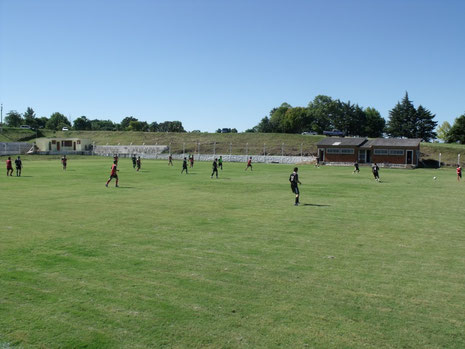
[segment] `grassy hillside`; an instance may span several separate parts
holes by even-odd
[[[302,145],[304,155],[316,154],[316,143],[324,136],[305,136],[297,134],[265,134],[249,133],[229,134],[207,133],[165,133],[114,131],[69,131],[65,132],[59,131],[41,130],[39,136],[50,137],[75,137],[92,139],[98,145],[136,144],[140,145],[144,143],[148,145],[160,144],[165,145],[171,144],[171,148],[174,153],[181,153],[184,145],[186,153],[196,152],[200,143],[200,153],[213,153],[213,148],[218,153],[229,154],[231,145],[231,153],[236,154],[262,154],[266,143],[266,153],[272,155],[281,155],[283,142],[284,144],[284,155],[300,155]],[[465,155],[465,145],[456,144],[422,143],[421,147],[422,159],[438,160],[440,152],[442,162],[449,165],[454,165],[457,161],[457,154]],[[31,130],[15,129],[6,129],[0,135],[0,142],[25,141],[32,141],[35,137],[35,132]]]

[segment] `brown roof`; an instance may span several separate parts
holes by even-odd
[[[352,138],[348,137],[344,138],[332,137],[327,137],[320,140],[317,144],[317,146],[342,146],[340,147],[347,146],[359,146],[366,142],[368,140],[365,138]]]
[[[370,141],[370,146],[374,146],[378,147],[382,146],[393,147],[416,147],[420,145],[421,139],[407,139],[387,138],[379,138],[371,140]]]

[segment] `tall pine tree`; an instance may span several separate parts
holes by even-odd
[[[420,105],[417,109],[416,125],[415,126],[416,131],[415,138],[420,138],[427,142],[436,137],[436,132],[433,132],[437,125],[437,122],[432,119],[436,116],[425,108]]]
[[[406,92],[402,102],[398,102],[396,106],[389,112],[389,120],[387,126],[387,130],[388,134],[392,137],[406,137],[411,138],[415,136],[416,112],[415,108],[413,104],[408,97],[408,93]]]

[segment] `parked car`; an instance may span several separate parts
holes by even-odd
[[[337,130],[334,130],[330,131],[323,131],[323,134],[327,136],[333,136],[344,137],[345,135],[345,133],[341,131]]]
[[[23,129],[30,129],[32,128],[28,125],[21,125],[20,128]]]
[[[69,128],[68,127],[64,127],[63,126],[62,131],[69,131]]]
[[[311,132],[302,132],[302,135],[317,135],[318,133],[314,131],[309,131]]]

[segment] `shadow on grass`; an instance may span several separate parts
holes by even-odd
[[[319,204],[310,204],[306,203],[304,204],[303,205],[303,206],[307,206],[320,207],[327,207],[331,205]]]

